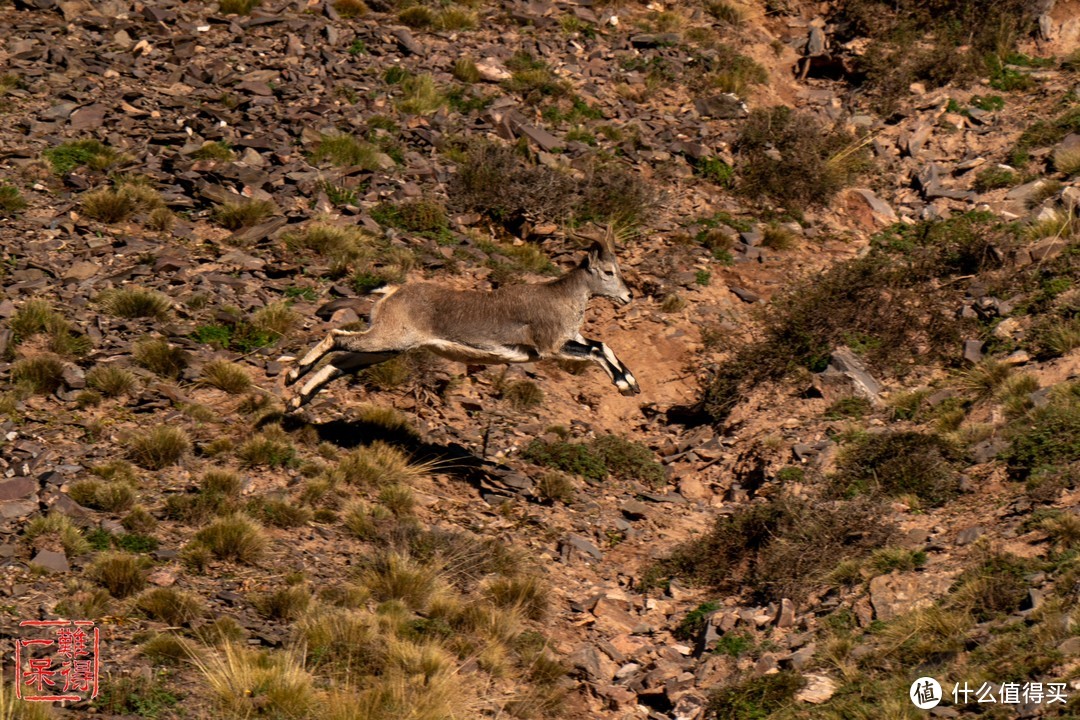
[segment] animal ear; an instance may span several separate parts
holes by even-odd
[[[604,250],[602,246],[599,242],[595,242],[581,263],[584,269],[589,269],[597,264],[602,256]]]

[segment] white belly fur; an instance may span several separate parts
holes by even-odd
[[[479,364],[500,364],[529,362],[532,358],[526,352],[508,347],[501,347],[497,349],[482,349],[456,343],[444,342],[436,342],[424,346],[439,356],[455,361]]]

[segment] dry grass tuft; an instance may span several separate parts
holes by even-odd
[[[198,655],[197,646],[190,641],[171,632],[156,634],[140,646],[140,652],[156,664],[178,665]]]
[[[84,215],[94,220],[111,224],[124,221],[139,212],[149,212],[163,207],[163,202],[158,192],[145,184],[123,183],[114,188],[103,188],[87,192],[81,198],[81,207]]]
[[[217,359],[208,363],[202,368],[203,383],[232,394],[237,394],[245,392],[251,387],[252,381],[245,369],[234,363],[221,359]]]
[[[219,11],[223,14],[228,15],[232,14],[239,15],[247,15],[251,13],[253,9],[261,4],[261,0],[219,0]]]
[[[452,72],[454,78],[459,81],[470,84],[476,83],[481,80],[481,75],[473,59],[469,57],[462,57],[455,61]]]
[[[978,363],[963,374],[960,380],[960,385],[963,390],[973,393],[980,398],[990,397],[1009,379],[1013,371],[1010,366],[990,358]]]
[[[285,337],[300,321],[300,315],[292,310],[287,301],[276,301],[269,304],[255,312],[251,321],[252,326],[258,330],[272,334],[276,338]]]
[[[346,133],[323,135],[310,158],[313,163],[328,161],[335,166],[357,166],[367,170],[375,170],[379,168],[379,150],[374,146]]]
[[[402,112],[421,115],[430,115],[446,105],[447,99],[436,83],[433,76],[427,73],[409,77],[402,82],[403,97],[398,101],[397,106]]]
[[[496,579],[487,586],[487,595],[494,604],[500,607],[517,609],[527,619],[540,621],[545,617],[550,605],[550,591],[548,585],[539,577],[531,575]]]
[[[156,470],[176,464],[191,451],[191,443],[186,432],[178,427],[160,426],[152,430],[133,436],[129,441],[129,457],[143,468]]]
[[[68,517],[58,512],[52,512],[48,516],[35,518],[26,527],[25,536],[28,540],[32,541],[42,536],[48,535],[58,539],[68,557],[75,557],[89,552],[91,548],[80,529],[76,527]]]
[[[433,467],[429,464],[412,464],[405,453],[384,442],[377,441],[367,446],[361,446],[351,451],[340,461],[335,469],[335,474],[347,484],[377,487],[414,482],[428,474]]]
[[[293,586],[262,594],[256,597],[254,601],[255,607],[259,613],[270,620],[287,621],[293,621],[306,612],[312,601],[312,595],[310,590],[303,586]]]
[[[228,143],[221,141],[208,141],[191,155],[193,158],[199,160],[216,160],[225,162],[232,161],[235,155]]]
[[[433,564],[421,564],[406,555],[391,552],[378,555],[362,573],[362,582],[370,591],[373,598],[381,602],[393,600],[401,601],[410,608],[418,610],[424,609],[435,594],[445,586],[438,566]]]
[[[0,217],[11,218],[26,208],[27,204],[20,191],[17,187],[0,182]]]
[[[280,427],[275,425],[267,428],[244,443],[237,449],[236,454],[245,467],[256,467],[260,466],[271,467],[285,466],[293,462],[295,458],[295,447],[287,434]]]
[[[133,350],[133,358],[138,365],[166,378],[178,378],[187,366],[189,361],[189,354],[183,349],[173,346],[163,338],[156,338],[141,341],[136,343]]]
[[[117,397],[123,395],[131,395],[138,385],[135,377],[130,371],[115,365],[97,365],[85,374],[88,386],[107,397]]]
[[[106,589],[113,597],[124,598],[141,590],[146,585],[146,578],[137,556],[129,553],[119,552],[108,552],[99,556],[88,570],[88,575],[97,583]]]
[[[51,355],[44,355],[36,357],[24,359],[14,364],[11,371],[11,379],[15,385],[27,388],[35,394],[49,395],[59,389],[63,384],[62,376],[64,367],[60,359]]]
[[[104,482],[97,480],[82,480],[71,485],[68,492],[71,498],[81,505],[106,512],[119,513],[129,510],[135,504],[135,493],[131,486],[123,482]]]
[[[47,350],[62,356],[74,356],[83,355],[91,349],[92,345],[87,336],[77,334],[68,319],[54,309],[48,301],[43,299],[33,299],[23,304],[12,319],[9,326],[14,336],[12,346],[17,345],[40,333],[48,335]]]
[[[501,399],[506,400],[515,410],[523,411],[535,408],[541,405],[544,399],[543,391],[535,382],[528,380],[519,380],[508,385],[500,394]]]
[[[1070,146],[1062,146],[1057,148],[1053,154],[1053,161],[1054,167],[1057,171],[1069,176],[1077,174],[1080,170],[1080,144],[1074,144]]]
[[[340,16],[344,18],[352,18],[361,17],[365,15],[369,12],[369,8],[363,0],[334,0],[333,6]]]
[[[216,207],[213,213],[213,219],[216,223],[229,230],[236,231],[257,225],[274,214],[276,207],[272,202],[259,200],[245,200],[247,201],[228,202]]]
[[[206,659],[194,659],[194,664],[200,671],[215,699],[222,717],[245,718],[256,716],[272,718],[306,718],[317,707],[313,676],[304,668],[303,656],[293,650],[277,652],[255,651],[233,642],[225,642],[218,652],[210,654]]]
[[[135,602],[135,607],[152,619],[161,621],[171,626],[182,626],[203,615],[205,610],[202,600],[195,594],[167,587],[160,587],[148,590],[139,595]]]
[[[268,543],[265,533],[260,525],[245,515],[233,514],[218,519],[195,534],[195,542],[203,546],[218,559],[249,564],[256,562],[262,557]]]
[[[172,305],[171,299],[167,296],[156,291],[135,287],[117,289],[105,292],[98,299],[105,311],[113,316],[127,319],[140,318],[162,318],[166,316]]]

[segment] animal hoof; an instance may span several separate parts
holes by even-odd
[[[288,412],[294,412],[302,408],[304,404],[303,398],[298,395],[289,399],[286,404]]]
[[[285,385],[289,386],[295,383],[299,379],[300,375],[300,371],[297,367],[288,371],[285,376]]]

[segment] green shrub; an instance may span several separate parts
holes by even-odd
[[[597,438],[590,443],[590,448],[599,458],[611,475],[622,480],[637,480],[652,486],[658,486],[664,484],[666,476],[663,466],[656,462],[654,453],[642,444],[614,435],[605,435]]]
[[[691,162],[694,173],[725,188],[732,188],[735,183],[735,169],[719,158],[711,157],[706,157]]]
[[[711,614],[720,608],[719,604],[713,601],[708,601],[698,605],[695,609],[689,612],[672,632],[673,637],[679,640],[692,642],[698,638],[704,630]]]
[[[989,620],[1000,614],[1007,614],[1018,610],[1028,596],[1029,583],[1026,578],[1033,570],[1032,563],[1011,553],[992,550],[977,553],[976,562],[959,576],[953,590],[952,602],[963,606],[970,611],[978,622]]]
[[[0,217],[11,218],[26,208],[27,204],[20,191],[17,187],[4,183],[0,183]]]
[[[87,166],[96,170],[104,170],[121,161],[125,158],[97,140],[92,140],[70,141],[46,150],[42,153],[50,163],[57,174],[67,174],[78,167]]]
[[[336,166],[357,166],[366,170],[375,170],[379,168],[378,149],[374,146],[346,133],[322,135],[310,159],[314,163],[319,163],[325,160]]]
[[[806,684],[806,680],[798,672],[791,670],[783,670],[777,673],[749,679],[714,690],[710,695],[707,710],[709,717],[719,720],[764,720],[779,711],[792,705],[796,694]]]
[[[955,497],[959,491],[959,476],[954,467],[956,452],[950,444],[937,435],[906,431],[867,434],[842,452],[837,464],[837,471],[830,480],[833,492],[848,497],[864,494],[894,497],[911,494],[930,506],[938,506]]]
[[[1004,454],[1010,476],[1018,480],[1028,479],[1037,474],[1065,469],[1071,465],[1075,466],[1080,458],[1080,383],[1073,383],[1062,388],[1053,394],[1049,403],[1035,410],[1017,422],[1010,446]]]
[[[815,120],[783,106],[753,111],[745,122],[733,147],[737,154],[738,190],[749,197],[767,196],[781,205],[794,208],[826,204],[836,192],[852,183],[869,165],[869,157],[860,140],[838,127],[827,129]]]
[[[1012,151],[1013,164],[1030,159],[1029,151],[1058,144],[1071,133],[1080,132],[1080,108],[1073,106],[1053,118],[1045,120],[1037,120],[1022,133]]]
[[[687,578],[720,592],[749,591],[756,601],[768,602],[788,598],[797,601],[803,597],[843,560],[862,557],[885,544],[895,533],[895,527],[884,520],[881,506],[865,500],[833,502],[813,501],[781,495],[767,501],[737,508],[734,513],[718,518],[709,532],[678,547],[654,572]]]
[[[816,372],[826,369],[834,349],[845,344],[857,350],[872,370],[895,374],[917,362],[943,358],[960,343],[962,333],[969,324],[938,312],[943,303],[960,302],[962,294],[947,281],[958,275],[972,275],[1001,265],[992,248],[1003,241],[1007,230],[989,213],[970,213],[947,220],[892,227],[874,237],[868,255],[836,264],[820,275],[807,277],[773,299],[765,314],[759,340],[736,348],[733,357],[711,375],[702,399],[702,410],[715,421],[722,422],[750,387],[785,377],[800,367]]]
[[[999,188],[1009,187],[1018,183],[1019,178],[1013,170],[995,165],[979,172],[976,177],[973,187],[975,191],[980,193]]]
[[[1024,0],[967,0],[927,3],[920,0],[899,0],[892,2],[877,0],[849,0],[837,6],[833,19],[845,29],[838,39],[845,42],[855,37],[870,38],[865,54],[859,58],[858,69],[865,85],[879,100],[879,110],[884,113],[891,112],[912,83],[919,82],[931,90],[949,83],[962,83],[980,76],[990,75],[992,87],[1012,89],[1027,78],[1004,67],[1003,58],[1011,62],[1010,52],[1033,27],[1037,16],[1036,6]]]
[[[536,438],[527,446],[522,455],[524,459],[537,464],[580,475],[590,480],[599,481],[607,477],[608,471],[601,457],[584,444],[562,441],[549,443]]]

